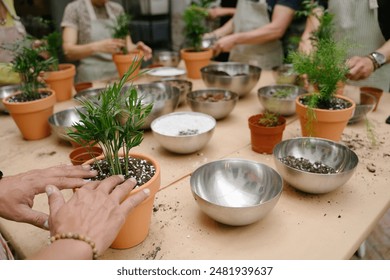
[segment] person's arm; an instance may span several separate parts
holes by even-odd
[[[120,39],[116,39],[110,38],[99,41],[89,43],[85,44],[78,44],[78,38],[77,29],[70,27],[64,27],[62,31],[62,37],[63,43],[62,43],[64,54],[67,59],[71,61],[79,60],[90,56],[96,53],[108,53],[113,54],[118,52],[126,44],[125,40]]]
[[[349,68],[349,72],[348,77],[351,80],[359,80],[368,78],[377,68],[376,61],[371,57],[370,59],[370,53],[365,56],[353,56],[347,60],[347,64]],[[379,53],[384,55],[385,59],[385,63],[389,63],[390,59],[390,39],[387,42],[375,51]]]
[[[61,165],[53,167],[33,170],[12,176],[4,176],[0,181],[0,217],[13,221],[29,223],[36,226],[44,229],[48,229],[48,214],[32,210],[35,195],[45,192],[46,185],[51,184],[55,184],[61,189],[67,189],[79,187],[85,184],[85,178],[96,177],[97,171],[91,171],[89,165],[78,166],[66,165]]]
[[[112,243],[116,237],[130,211],[148,197],[150,192],[148,188],[131,196],[128,195],[134,187],[136,183],[135,179],[124,180],[123,176],[112,176],[102,181],[92,181],[87,183],[75,192],[67,202],[57,187],[50,185],[46,187],[46,192],[48,196],[50,214],[49,223],[52,243],[30,258],[43,260],[52,259],[62,260],[71,259],[91,259],[104,252]]]
[[[307,17],[305,28],[300,40],[298,50],[305,53],[309,53],[312,51],[313,47],[311,39],[312,35],[313,32],[318,29],[320,23],[319,20],[323,13],[323,8],[319,7],[318,7],[313,10],[311,15]]]
[[[275,5],[274,12],[273,10],[272,18],[270,23],[256,29],[250,31],[244,32],[236,33],[223,37],[216,42],[214,49],[217,54],[222,51],[223,52],[228,52],[237,44],[261,44],[277,40],[281,38],[289,26],[294,16],[295,11],[289,7],[281,5]]]
[[[225,16],[232,16],[235,14],[236,8],[222,7],[216,7],[208,9],[208,16],[212,19],[214,19]]]

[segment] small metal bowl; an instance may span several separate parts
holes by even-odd
[[[155,138],[161,145],[163,147],[169,151],[181,154],[186,154],[193,153],[202,149],[211,139],[217,121],[209,115],[195,112],[175,112],[160,117],[154,120],[151,124],[151,129]]]
[[[187,94],[187,103],[191,107],[192,111],[204,113],[209,115],[213,117],[217,120],[222,119],[229,115],[234,108],[239,98],[237,93],[222,89],[216,89],[208,88],[210,89],[199,90],[193,91]]]
[[[73,98],[77,101],[81,101],[82,99],[97,100],[98,97],[103,90],[105,90],[105,87],[100,87],[98,88],[90,88],[82,90],[76,93]]]
[[[281,177],[275,170],[264,164],[253,161],[234,158],[215,161],[203,165],[193,172],[190,179],[191,189],[193,195],[198,205],[203,212],[215,220],[228,225],[237,226],[247,225],[258,221],[266,216],[275,206],[283,190],[283,181]]]
[[[164,78],[166,79],[159,80],[155,82],[161,82],[169,84],[171,86],[173,86],[179,88],[180,92],[179,105],[184,104],[185,104],[187,94],[192,91],[192,82],[189,81],[184,79],[168,78]]]
[[[295,114],[296,108],[296,102],[295,100],[297,96],[308,92],[305,89],[297,86],[289,84],[283,85],[272,85],[259,88],[257,94],[259,100],[262,105],[266,111],[273,112],[285,116],[287,116]]]
[[[207,87],[225,89],[237,93],[241,97],[242,97],[249,93],[256,85],[260,78],[261,72],[261,68],[247,64],[232,62],[223,62],[221,63],[211,64],[202,68],[201,69],[201,75],[203,80]]]
[[[21,86],[18,84],[14,84],[16,85],[8,85],[0,87],[0,112],[7,113],[9,113],[8,112],[3,103],[3,99],[4,99],[12,95],[17,91],[20,90]]]
[[[71,138],[67,135],[68,132],[75,131],[72,127],[72,125],[80,121],[80,116],[77,110],[82,110],[82,106],[78,106],[57,112],[50,116],[48,120],[49,123],[52,131],[58,137],[63,140],[71,142]]]
[[[298,74],[294,72],[293,65],[291,64],[282,64],[284,65],[277,66],[272,68],[274,77],[276,82],[276,84],[295,84],[295,86],[298,82]]]
[[[169,67],[177,67],[180,62],[180,55],[178,52],[172,51],[158,51],[154,53],[153,58],[153,64],[158,65]]]
[[[353,116],[349,119],[348,124],[350,124],[358,122],[364,119],[369,112],[373,111],[376,105],[377,101],[375,97],[369,93],[361,92],[360,95],[360,99],[358,102],[354,102],[356,103],[356,107],[354,111]]]
[[[275,146],[273,152],[273,156],[276,168],[286,182],[297,189],[307,193],[320,194],[331,192],[343,185],[349,180],[354,173],[359,161],[357,155],[348,147],[333,141],[320,138],[308,137],[302,137],[282,141]],[[323,174],[304,171],[291,167],[280,160],[288,156],[292,156],[296,158],[301,158],[309,160],[312,163],[318,162],[334,169],[336,173]]]

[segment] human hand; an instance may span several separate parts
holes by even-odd
[[[50,210],[50,216],[49,220],[50,230],[52,236],[59,233],[66,233],[71,232],[87,236],[94,242],[99,253],[103,253],[112,243],[116,237],[130,211],[148,197],[149,193],[149,189],[138,192],[131,196],[127,197],[137,182],[134,179],[124,180],[123,176],[112,176],[102,181],[92,181],[87,183],[76,191],[69,201],[65,202],[61,192],[54,186],[49,186],[45,189],[48,195]]]
[[[121,39],[108,38],[110,39],[106,39],[95,42],[95,52],[99,52],[106,53],[114,54],[120,52],[120,50],[126,46],[125,40]]]
[[[0,181],[0,217],[18,222],[23,222],[31,224],[44,229],[48,229],[48,215],[32,209],[35,195],[45,192],[46,185],[53,184],[62,189],[67,189],[79,187],[85,184],[84,178],[93,177],[97,175],[97,171],[91,171],[89,165],[79,166],[63,165],[53,167],[33,170],[12,176],[3,177]]]
[[[303,53],[308,54],[313,50],[313,46],[311,40],[309,39],[301,39],[299,43],[298,50]]]
[[[354,56],[349,59],[348,59],[346,63],[349,68],[349,73],[347,74],[347,78],[351,80],[359,80],[367,78],[375,71],[374,66],[370,58],[366,57],[356,56]]]
[[[211,8],[207,10],[208,14],[208,17],[213,20],[219,17],[220,15],[220,8],[216,7],[212,8]]]
[[[136,48],[143,51],[144,55],[144,59],[145,61],[151,59],[152,57],[152,49],[148,46],[142,42],[141,41],[137,42],[136,47]]]
[[[234,47],[236,43],[236,39],[235,34],[231,34],[223,37],[219,39],[214,43],[213,48],[214,56],[216,56],[220,54],[222,52],[230,52],[230,50]]]

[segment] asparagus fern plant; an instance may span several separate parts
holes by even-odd
[[[113,175],[117,174],[128,175],[128,161],[125,161],[125,165],[122,170],[119,153],[122,152],[127,156],[132,148],[139,145],[143,140],[143,132],[142,127],[146,118],[152,110],[153,103],[143,104],[142,97],[138,96],[137,90],[132,85],[125,90],[124,85],[133,72],[138,68],[141,61],[134,61],[129,69],[119,82],[109,86],[101,92],[97,100],[82,99],[82,107],[78,110],[80,115],[80,122],[73,124],[73,131],[67,133],[78,144],[85,146],[85,142],[92,146],[98,144],[102,147],[105,158],[110,167],[110,174]],[[125,116],[126,121],[123,120]]]

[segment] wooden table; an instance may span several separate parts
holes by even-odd
[[[156,142],[150,131],[146,131],[144,141],[135,151],[151,155],[160,162],[162,171],[162,187],[156,197],[155,206],[149,235],[143,243],[134,248],[126,250],[108,249],[101,259],[349,259],[368,235],[390,205],[390,194],[389,190],[390,170],[388,162],[390,158],[390,125],[385,124],[385,120],[389,113],[387,109],[390,103],[390,93],[384,94],[376,112],[369,113],[368,117],[377,134],[377,145],[373,146],[367,134],[364,121],[347,127],[344,132],[341,142],[352,147],[359,157],[360,162],[354,175],[345,185],[333,192],[322,195],[311,195],[300,192],[285,183],[283,193],[276,207],[262,220],[252,225],[241,227],[231,227],[217,223],[201,212],[191,194],[189,182],[191,172],[205,163],[223,158],[241,158],[258,161],[274,168],[272,156],[252,152],[250,144],[250,134],[247,122],[249,116],[261,112],[262,108],[255,93],[259,87],[275,83],[271,72],[263,71],[260,80],[252,92],[240,100],[228,118],[218,121],[213,137],[203,150],[189,155],[180,155],[167,152]],[[41,168],[69,162],[68,155],[72,148],[69,143],[60,141],[55,135],[36,141],[25,141],[10,116],[2,115],[0,119],[1,126],[0,141],[0,168],[6,176],[36,168]],[[48,233],[31,225],[0,219],[0,231],[10,240],[17,251],[23,257],[30,256],[47,243]],[[288,118],[288,123],[283,139],[301,136],[299,124],[295,116]],[[46,195],[40,195],[35,198],[34,208],[48,212]],[[70,100],[56,104],[55,111],[60,111],[75,105],[76,101]],[[204,88],[203,80],[192,80],[194,89]],[[188,106],[181,106],[175,111],[189,111]],[[144,77],[136,83],[148,82],[148,77]],[[348,87],[346,91],[354,91],[356,88]],[[63,191],[70,197],[71,191]]]

